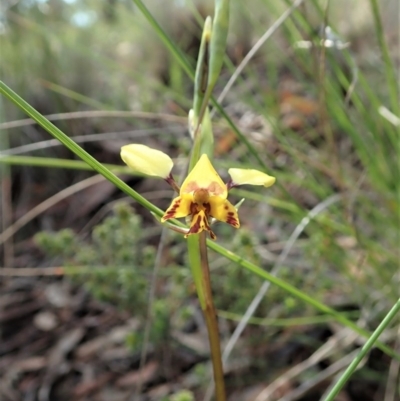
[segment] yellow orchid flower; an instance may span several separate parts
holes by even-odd
[[[212,218],[229,224],[236,228],[240,228],[240,224],[236,208],[227,200],[228,190],[236,186],[245,184],[270,186],[274,184],[275,178],[257,170],[232,168],[228,171],[232,179],[226,185],[222,180],[212,165],[207,155],[203,154],[184,181],[180,189],[174,180],[171,174],[173,163],[169,156],[162,152],[143,145],[133,144],[121,147],[121,156],[124,162],[134,170],[145,174],[164,178],[179,194],[173,201],[162,217],[161,222],[176,218],[188,217],[190,224],[189,230],[184,231],[185,237],[192,234],[197,234],[203,231],[208,231],[211,238],[215,240],[216,236],[209,225]]]
[[[228,190],[226,185],[221,179],[213,167],[207,155],[203,154],[195,166],[184,181],[180,189],[179,196],[174,199],[161,220],[163,222],[169,219],[184,217],[191,215],[190,229],[185,236],[199,233],[204,230],[208,231],[212,239],[217,239],[210,227],[209,221],[211,217],[229,224],[236,228],[240,227],[239,221],[236,209],[227,199]]]

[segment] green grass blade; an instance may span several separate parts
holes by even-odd
[[[43,157],[29,156],[9,155],[2,156],[0,153],[0,164],[11,165],[21,165],[34,167],[57,168],[69,169],[84,170],[88,170],[90,171],[94,169],[84,161],[76,160]],[[133,170],[127,167],[109,164],[104,164],[102,165],[114,173],[123,174],[127,174],[137,176],[141,176],[141,174],[133,171]]]
[[[337,321],[350,328],[363,337],[368,338],[370,337],[370,333],[359,327],[340,313],[313,298],[307,294],[281,279],[272,275],[258,266],[244,259],[216,243],[209,240],[208,243],[209,247],[233,262],[237,263],[249,270],[260,277],[274,284],[293,296],[310,305],[321,312],[325,314],[333,316]],[[389,355],[400,361],[400,355],[389,347],[382,343],[376,341],[376,346]]]
[[[11,89],[4,82],[0,81],[0,93],[6,97],[21,109],[34,120],[43,128],[84,161],[94,170],[102,175],[125,193],[135,199],[140,204],[160,217],[164,213],[158,208],[131,188],[114,174],[106,167],[94,158],[59,129],[44,117]]]
[[[400,297],[396,303],[388,313],[364,345],[361,350],[351,363],[331,390],[326,397],[324,401],[333,401],[350,377],[354,372],[358,365],[361,361],[371,349],[376,342],[379,337],[386,328],[390,323],[395,316],[400,310]]]
[[[194,80],[195,76],[194,70],[187,59],[180,50],[173,42],[170,38],[158,23],[141,0],[133,0],[133,1],[145,17],[156,32],[166,47],[174,56],[184,70],[191,79]]]

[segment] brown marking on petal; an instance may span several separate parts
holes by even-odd
[[[198,184],[194,181],[190,182],[184,187],[183,193],[190,193],[196,191],[198,188],[199,190]]]
[[[170,219],[174,217],[176,213],[176,211],[179,207],[181,202],[181,199],[177,199],[174,204],[170,206],[171,207],[167,210],[162,218],[163,221]]]
[[[192,234],[196,234],[201,232],[204,230],[208,231],[211,239],[215,240],[216,236],[211,229],[209,223],[208,219],[208,215],[204,213],[204,211],[201,211],[202,213],[193,216],[194,224],[193,222],[188,233],[185,237],[188,235]]]
[[[191,208],[192,215],[193,215],[200,212],[202,210],[207,217],[204,219],[207,220],[211,210],[211,205],[209,201],[210,197],[208,190],[201,188],[194,192],[193,197],[194,202],[192,203]],[[207,225],[207,224],[206,220],[203,225]]]
[[[203,220],[203,222],[204,226],[207,231],[211,231],[209,224],[208,219],[205,215],[202,220]]]
[[[236,228],[238,228],[240,226],[238,220],[236,218],[232,217],[228,217],[226,221],[226,223],[230,224],[231,225]]]
[[[210,238],[214,240],[216,239],[216,236],[212,230],[211,230],[208,219],[208,214],[205,214],[205,216],[202,216],[202,222],[204,226],[203,229],[209,232]]]
[[[208,231],[211,239],[214,240],[216,239],[216,235],[214,233],[211,229],[209,224],[208,219],[206,216],[203,220],[204,226],[204,230]]]
[[[232,217],[236,214],[233,212],[229,212],[227,213],[228,217]]]
[[[224,207],[225,210],[229,210],[229,208],[226,204]]]
[[[220,184],[214,181],[207,187],[207,188],[209,192],[213,193],[215,195],[221,195],[225,190],[226,189],[222,188]]]
[[[199,211],[198,205],[197,204],[192,202],[190,205],[190,213],[192,216],[196,215]]]
[[[190,234],[193,234],[198,233],[202,231],[201,228],[202,215],[198,215],[196,221],[191,227],[189,231]],[[196,218],[196,216],[193,217]]]

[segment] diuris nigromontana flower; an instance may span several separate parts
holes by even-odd
[[[190,228],[185,232],[185,237],[192,234],[197,234],[203,231],[208,231],[211,238],[217,239],[210,226],[210,222],[212,218],[229,224],[238,229],[240,224],[236,208],[227,200],[228,190],[235,186],[247,184],[254,185],[261,185],[268,187],[274,184],[275,178],[257,170],[249,169],[238,169],[234,168],[227,170],[232,178],[226,185],[222,180],[212,165],[207,155],[203,154],[186,178],[179,189],[171,174],[173,163],[169,156],[162,152],[143,145],[130,144],[121,148],[121,156],[124,162],[135,171],[148,175],[162,177],[179,192],[179,196],[175,198],[160,220],[163,222],[175,218],[189,217]]]
[[[162,222],[172,218],[177,218],[191,216],[190,228],[187,235],[199,233],[204,230],[208,231],[212,239],[217,238],[210,227],[210,217],[227,223],[236,228],[240,227],[239,219],[235,208],[227,199],[228,190],[226,185],[215,170],[206,154],[203,154],[195,166],[186,178],[181,186],[179,196],[172,201],[171,205],[167,210],[161,220]]]

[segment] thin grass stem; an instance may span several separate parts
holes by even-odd
[[[354,359],[331,390],[324,400],[325,401],[333,401],[335,398],[354,372],[359,364],[375,344],[379,337],[382,333],[388,326],[392,320],[400,310],[400,297],[398,300],[385,317],[374,332],[372,334],[368,340]]]

